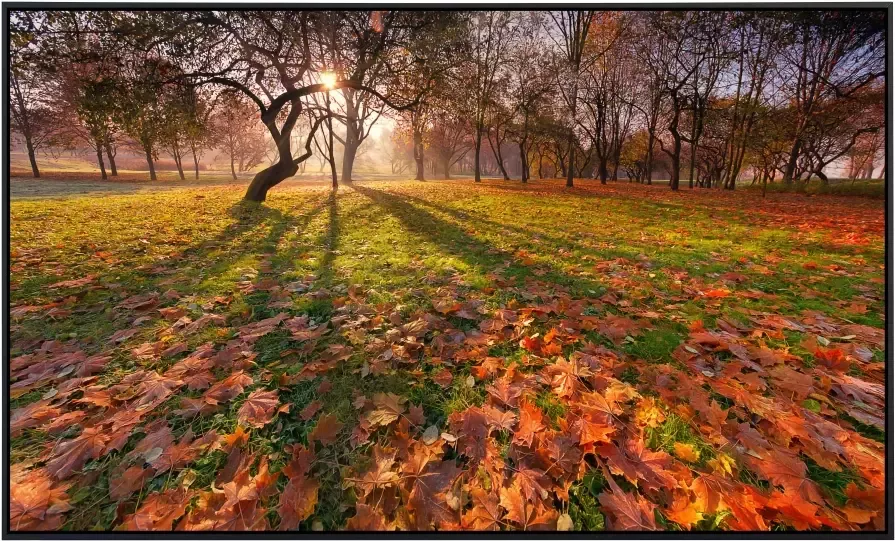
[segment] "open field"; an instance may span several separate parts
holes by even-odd
[[[473,182],[358,182],[335,193],[323,187],[277,186],[264,205],[242,203],[243,185],[203,186],[86,197],[21,192],[11,205],[11,529],[302,529],[624,529],[696,530],[880,529],[884,519],[884,210],[881,202],[866,199],[698,190],[673,193],[665,187],[587,182],[568,190],[557,181]]]

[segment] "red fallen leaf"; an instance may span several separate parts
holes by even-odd
[[[71,509],[67,492],[70,484],[55,484],[44,468],[24,471],[16,465],[12,465],[10,473],[9,486],[9,527],[11,531],[48,531],[60,529],[64,521],[63,513]]]
[[[545,506],[538,500],[526,500],[517,486],[500,489],[500,505],[507,510],[506,520],[520,525],[523,531],[536,530],[555,530],[558,517],[556,510]]]
[[[140,311],[150,309],[158,304],[158,292],[151,292],[149,293],[132,296],[126,299],[117,305],[117,308]]]
[[[89,275],[82,278],[63,281],[57,282],[46,287],[53,289],[60,288],[71,288],[86,285],[92,282],[96,279],[96,275]]]
[[[574,423],[575,432],[579,434],[579,444],[584,447],[601,442],[608,442],[612,441],[610,435],[616,431],[615,427],[611,425],[611,417],[604,413],[600,412],[587,411],[578,418]]]
[[[546,429],[546,427],[543,422],[543,414],[539,408],[534,404],[527,400],[523,400],[520,406],[520,421],[513,438],[514,443],[530,447],[533,443],[535,434]]]
[[[279,499],[278,511],[281,521],[279,530],[292,530],[298,527],[299,523],[308,518],[314,511],[318,498],[319,484],[316,479],[308,478],[305,474],[299,475],[294,474],[289,475],[289,480]]]
[[[180,353],[182,353],[188,350],[186,343],[182,342],[179,342],[161,351],[160,356],[165,359],[172,357]]]
[[[873,520],[875,529],[882,529],[882,514],[885,507],[885,491],[880,489],[873,489],[863,490],[859,489],[855,483],[849,483],[844,492],[848,498],[847,505],[842,509],[849,521],[859,524],[864,524]]]
[[[11,412],[10,425],[10,433],[12,437],[16,437],[22,433],[25,429],[38,426],[60,415],[62,411],[61,407],[49,405],[49,400],[34,402],[23,407],[15,409]]]
[[[302,409],[298,416],[303,420],[307,421],[314,417],[320,410],[323,406],[322,402],[318,400],[315,400]]]
[[[334,442],[336,437],[344,425],[339,422],[335,414],[324,414],[319,419],[314,429],[309,436],[309,441],[320,441],[321,444],[326,445]]]
[[[220,507],[217,514],[224,517],[230,513],[227,513],[237,507],[237,514],[243,510],[238,507],[245,503],[260,500],[260,495],[257,484],[256,479],[249,476],[248,468],[243,468],[237,472],[232,480],[221,485],[221,489],[225,497],[225,501]]]
[[[75,410],[54,418],[51,422],[44,425],[41,428],[51,435],[56,435],[63,432],[73,425],[80,423],[86,418],[87,414],[81,410]]]
[[[578,358],[575,358],[570,362],[560,357],[555,364],[546,366],[545,372],[553,377],[550,383],[556,393],[559,397],[568,399],[574,396],[581,386],[579,378],[586,378],[594,374],[586,364],[580,364]]]
[[[581,450],[578,446],[576,440],[566,435],[552,433],[547,436],[546,454],[543,446],[537,449],[538,456],[542,456],[546,455],[548,459],[546,463],[552,463],[550,470],[556,476],[564,471],[568,474],[572,474],[577,471],[582,462],[583,454]]]
[[[110,439],[109,435],[98,427],[87,427],[78,437],[63,442],[57,445],[51,459],[47,462],[46,469],[55,478],[61,480],[68,478],[77,470],[84,466],[88,460],[98,458],[102,455],[107,443]]]
[[[462,304],[458,302],[454,299],[436,299],[432,301],[433,308],[440,313],[446,315],[450,313],[458,311],[462,308]]]
[[[111,476],[109,482],[109,492],[110,498],[114,501],[119,501],[126,498],[132,493],[141,489],[146,481],[155,476],[155,470],[151,468],[143,468],[142,465],[134,465],[123,472]]]
[[[486,417],[482,409],[475,407],[470,407],[461,412],[455,412],[450,415],[449,420],[452,428],[459,436],[457,443],[458,450],[475,462],[482,460],[486,454],[487,439],[490,433]]]
[[[485,531],[489,530],[494,531],[499,530],[502,513],[500,509],[500,499],[492,492],[487,492],[477,486],[471,490],[470,494],[473,504],[472,509],[464,514],[461,518],[461,524],[464,529],[480,531]]]
[[[786,394],[799,401],[806,399],[810,393],[814,392],[814,379],[812,376],[798,372],[785,365],[778,365],[769,371],[772,379],[776,387],[787,392]]]
[[[318,386],[316,392],[320,395],[327,393],[332,387],[332,383],[327,379],[324,378]]]
[[[610,338],[613,342],[618,343],[629,335],[638,335],[641,331],[641,324],[629,318],[617,316],[610,314],[602,319],[598,325],[598,329],[600,333]]]
[[[256,428],[260,428],[272,421],[275,414],[276,414],[279,403],[277,391],[266,391],[258,389],[254,391],[248,396],[238,412],[237,417],[238,422],[245,425]]]
[[[362,503],[358,503],[355,508],[356,514],[346,522],[346,530],[363,531],[377,531],[392,530],[395,528],[387,526],[384,516],[376,508]]]
[[[801,530],[806,530],[812,528],[819,528],[823,524],[819,519],[817,515],[820,507],[805,500],[795,491],[787,489],[785,492],[773,491],[768,502],[768,507],[777,510],[780,514],[779,519]]]
[[[143,406],[158,405],[172,395],[174,391],[182,385],[181,381],[171,378],[160,376],[156,373],[152,372],[152,376],[140,383],[137,389],[137,400],[133,403],[134,407],[139,408]]]
[[[212,405],[228,401],[241,394],[244,390],[245,386],[252,385],[253,381],[252,377],[240,370],[233,373],[228,377],[212,386],[204,395],[205,401]]]
[[[83,362],[75,373],[76,376],[83,377],[90,376],[101,371],[112,358],[110,355],[96,355],[90,357]]]
[[[518,487],[527,500],[537,499],[542,500],[547,498],[550,489],[553,484],[551,479],[548,478],[543,470],[522,466],[517,469],[513,482],[513,485]]]
[[[495,381],[494,384],[486,388],[492,402],[496,404],[514,408],[518,406],[518,402],[522,392],[522,387],[512,384],[507,378],[502,378]]]
[[[499,430],[512,430],[517,420],[517,417],[515,413],[511,411],[503,411],[488,405],[484,405],[483,410],[488,424]]]
[[[459,523],[459,514],[446,503],[445,496],[461,472],[451,460],[438,463],[429,462],[422,474],[414,478],[412,487],[407,503],[407,508],[414,513],[415,525],[416,529],[421,530],[429,529],[433,524],[438,526]]]
[[[827,349],[823,348],[818,348],[813,352],[815,358],[821,365],[836,371],[843,372],[849,370],[851,364],[843,350],[836,348]]]
[[[444,369],[432,376],[432,380],[437,384],[443,388],[449,387],[453,380],[453,375],[449,369]]]
[[[749,465],[764,478],[770,481],[772,485],[782,486],[788,493],[801,494],[809,500],[822,503],[823,499],[813,481],[807,479],[807,467],[803,461],[799,459],[798,455],[786,453],[776,450],[772,450],[759,459],[750,455],[746,457]]]
[[[730,296],[730,291],[725,289],[711,289],[704,292],[704,296],[711,298],[724,298]]]
[[[192,493],[183,487],[175,488],[163,492],[150,494],[136,512],[126,517],[122,523],[117,529],[133,531],[151,531],[172,530],[174,522],[184,514]]]
[[[193,334],[210,325],[226,325],[226,318],[223,316],[215,314],[209,314],[205,313],[196,320],[191,322],[189,318],[184,316],[177,320],[172,327],[175,330],[181,330],[182,334],[187,335]]]
[[[186,384],[188,389],[193,390],[200,390],[209,388],[215,381],[214,375],[209,371],[205,371],[183,377],[183,383]]]
[[[631,463],[636,467],[636,475],[643,483],[644,487],[653,490],[666,489],[671,490],[677,486],[677,482],[674,476],[668,471],[672,462],[671,456],[663,451],[650,451],[642,437],[628,439],[626,446],[627,454],[632,458]]]
[[[156,357],[160,350],[161,342],[153,344],[147,342],[140,345],[135,348],[131,349],[131,355],[140,360],[150,360]]]
[[[166,447],[160,455],[154,460],[149,461],[149,464],[155,468],[159,474],[169,470],[175,470],[195,460],[208,446],[217,441],[217,435],[214,430],[210,431],[201,438],[194,441],[191,430],[189,430],[182,437],[177,444]]]
[[[214,404],[210,404],[203,398],[192,399],[192,398],[185,397],[180,399],[180,408],[172,411],[172,414],[189,418],[201,415],[204,416],[219,410],[222,406]]]
[[[631,530],[638,531],[653,531],[659,529],[656,523],[654,513],[656,505],[646,500],[637,493],[626,493],[607,475],[612,490],[599,494],[598,499],[611,518],[607,523],[608,530],[619,531]]]
[[[120,330],[116,332],[109,338],[109,342],[113,344],[117,344],[126,341],[139,331],[139,329],[131,328],[133,329],[126,329]]]
[[[420,406],[415,405],[411,405],[406,416],[407,419],[414,425],[419,426],[424,424],[426,420],[425,414],[423,408]]]
[[[162,308],[158,310],[164,319],[172,322],[177,320],[186,314],[186,310],[182,308],[174,307],[169,308]]]
[[[258,499],[244,500],[224,508],[226,497],[223,492],[206,492],[201,494],[197,503],[184,520],[179,523],[177,529],[188,531],[198,530],[203,531],[241,531],[264,530],[270,529],[266,517],[266,509],[261,506]]]
[[[368,500],[368,496],[375,491],[380,491],[389,487],[394,487],[401,479],[398,472],[392,471],[395,461],[396,450],[387,451],[377,444],[373,448],[373,463],[369,469],[359,478],[353,478],[349,480],[359,489],[362,500]]]
[[[238,473],[249,468],[254,460],[254,456],[251,456],[240,447],[233,447],[228,454],[224,467],[219,470],[215,479],[215,485],[220,486],[233,480]]]

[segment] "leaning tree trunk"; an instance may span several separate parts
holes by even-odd
[[[34,148],[30,136],[26,136],[26,146],[29,159],[32,170],[33,178],[40,178],[40,172],[36,161],[36,157]]]
[[[99,168],[100,166],[102,180],[107,180],[107,175],[105,166],[103,158],[103,149],[101,141],[97,140],[96,143],[96,152]]]
[[[498,168],[503,177],[503,180],[510,180],[509,175],[508,175],[504,164],[500,146],[501,146],[499,139],[496,148],[492,141],[489,132],[488,141],[496,160]]]
[[[286,179],[292,176],[297,172],[298,168],[291,159],[284,161],[281,156],[281,160],[272,166],[261,171],[255,175],[244,197],[247,200],[257,202],[265,202],[267,194],[269,190]]]
[[[801,139],[796,139],[793,144],[783,177],[783,183],[789,184],[793,181],[797,162],[801,149]]]
[[[191,141],[190,144],[191,152],[193,157],[194,165],[195,179],[198,180],[199,178],[199,161],[195,141]]]
[[[144,145],[144,149],[147,162],[150,174],[150,179],[155,182],[157,179],[156,171],[151,149],[148,145]]]
[[[104,146],[106,154],[108,159],[111,172],[111,176],[118,176],[117,168],[116,164],[112,150],[111,143],[107,137],[104,142]]]
[[[182,161],[182,157],[179,150],[176,148],[173,154],[175,162],[178,172],[180,180],[185,181],[185,175],[183,170]]]

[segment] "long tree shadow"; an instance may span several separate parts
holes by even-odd
[[[325,236],[322,240],[325,244],[325,250],[318,267],[317,276],[321,284],[325,287],[330,287],[334,283],[335,275],[334,262],[338,254],[340,227],[340,222],[338,204],[338,196],[334,190],[327,199],[325,205],[328,210],[328,224]]]
[[[425,206],[453,217],[460,221],[470,223],[485,228],[502,229],[518,237],[523,241],[529,241],[535,238],[545,241],[555,248],[565,247],[571,250],[576,250],[594,255],[606,260],[622,258],[631,258],[645,252],[652,252],[660,258],[669,258],[675,260],[694,257],[692,252],[679,248],[665,246],[658,250],[655,245],[645,242],[637,243],[630,240],[623,240],[628,249],[614,248],[604,248],[598,249],[574,239],[580,239],[583,232],[570,230],[570,238],[558,237],[544,231],[540,228],[527,228],[485,218],[474,212],[457,209],[433,202],[423,198],[409,195],[403,192],[397,193],[392,192],[395,197],[399,197],[416,204]],[[651,201],[644,201],[648,205],[660,208],[668,207],[675,211],[680,209],[676,207]]]
[[[354,190],[367,197],[397,218],[405,229],[425,239],[435,245],[443,252],[459,258],[470,267],[483,274],[495,271],[504,266],[507,275],[522,278],[532,275],[534,269],[509,251],[496,247],[489,243],[469,234],[455,224],[409,202],[403,197],[393,193],[361,186],[353,186]],[[569,281],[563,278],[563,272],[545,273],[537,278],[565,287],[569,285]],[[598,283],[591,280],[577,278],[575,282],[589,288],[600,287]]]
[[[469,222],[474,222],[488,227],[505,229],[529,239],[536,235],[540,238],[557,245],[567,244],[573,247],[583,247],[579,244],[574,242],[569,239],[553,236],[540,230],[529,229],[505,223],[487,219],[476,213],[453,208],[435,203],[426,199],[402,193],[394,195],[412,202],[429,207],[435,210],[451,216],[459,220]]]
[[[199,262],[192,270],[199,270],[207,280],[223,273],[231,262],[243,257],[273,252],[284,235],[291,229],[306,227],[326,207],[322,199],[303,214],[287,214],[277,209],[251,202],[241,201],[228,208],[228,214],[236,220],[213,237],[186,248],[177,254],[170,256],[164,269],[156,268],[151,272],[145,273],[143,277],[152,280],[157,274],[175,272],[187,263]],[[264,237],[260,238],[249,233],[266,226],[270,228]]]

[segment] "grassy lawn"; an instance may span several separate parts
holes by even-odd
[[[883,209],[881,201],[789,194],[721,193],[582,181],[570,191],[553,182],[359,182],[334,194],[324,188],[275,188],[264,205],[241,203],[242,187],[209,187],[150,193],[12,201],[11,214],[11,459],[12,529],[576,529],[877,529],[883,524],[884,270]]]

